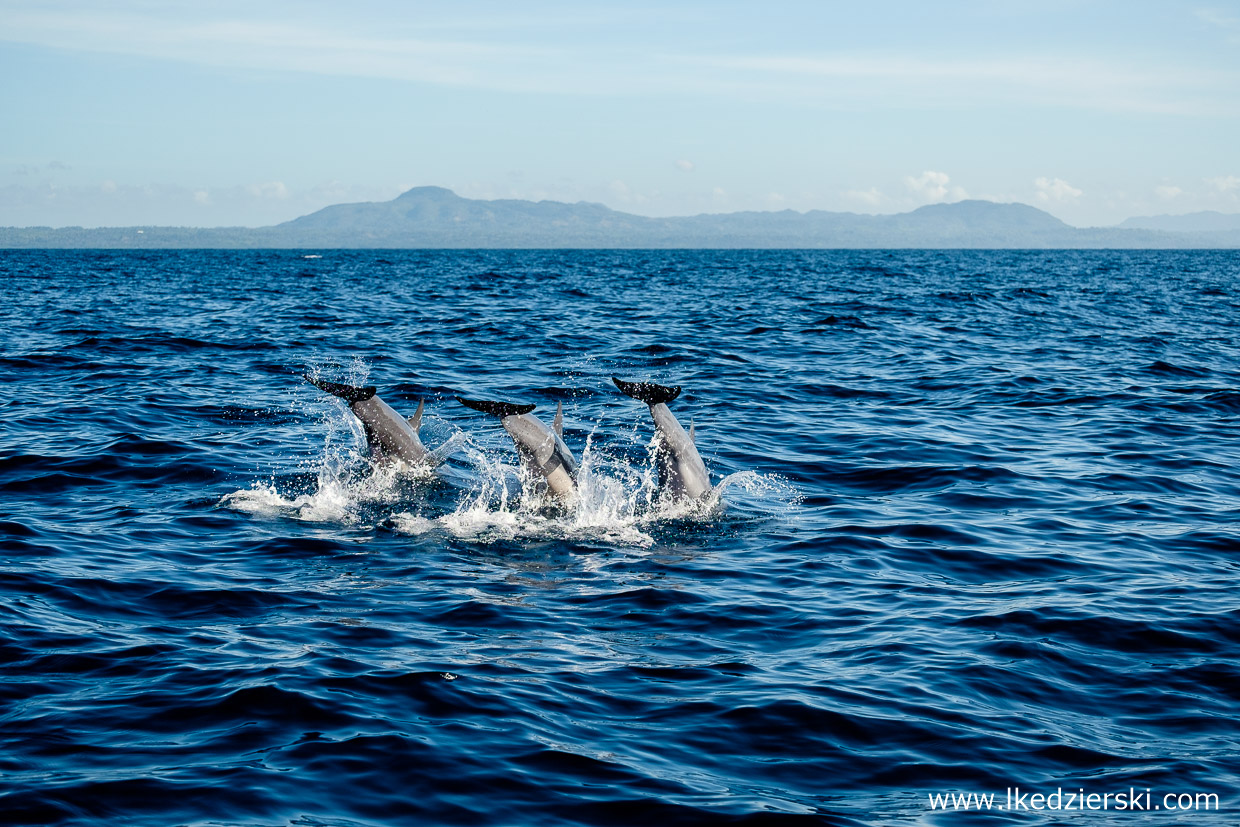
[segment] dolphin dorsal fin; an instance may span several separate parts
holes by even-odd
[[[692,443],[696,444],[695,431],[695,423],[691,418],[691,423],[689,431],[689,438]]]
[[[649,405],[653,405],[661,403],[666,404],[677,398],[681,392],[680,386],[663,386],[652,383],[644,383],[626,382],[612,376],[613,383],[624,393]]]
[[[552,428],[555,434],[562,437],[563,425],[563,419],[562,400],[557,405],[556,413],[553,421]]]
[[[531,404],[522,404],[482,400],[471,400],[456,396],[455,398],[464,405],[471,408],[485,413],[503,418],[512,415],[521,415],[526,414],[534,410],[537,405]]]
[[[420,398],[419,404],[414,414],[406,419],[407,421],[415,433],[419,430],[424,407],[424,400]]]

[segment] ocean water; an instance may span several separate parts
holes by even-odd
[[[0,822],[71,825],[660,825],[1237,824],[1240,814],[1240,255],[1232,252],[324,252],[0,252]],[[495,421],[457,404],[454,394],[536,403],[547,421],[562,401],[566,442],[582,463],[576,504],[549,509],[521,483],[514,446]],[[660,501],[651,461],[649,412],[614,389],[610,376],[683,386],[671,409],[695,434],[718,495],[704,508]],[[300,378],[304,374],[377,386],[381,397],[407,415],[425,398],[424,442],[454,452],[436,474],[373,466],[349,410]],[[934,795],[994,795],[986,814],[936,809]]]

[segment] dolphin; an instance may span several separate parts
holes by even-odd
[[[660,490],[669,492],[676,497],[699,499],[712,490],[709,474],[695,446],[693,428],[687,433],[666,406],[681,394],[680,386],[667,387],[651,383],[626,382],[614,377],[612,381],[626,395],[648,404],[656,427],[655,448]]]
[[[411,466],[434,467],[445,459],[426,449],[418,435],[425,402],[420,401],[414,415],[405,420],[390,406],[378,397],[374,386],[359,387],[320,380],[304,375],[307,381],[319,388],[345,401],[363,426],[367,442],[373,457],[380,461],[390,458],[398,458]]]
[[[500,418],[503,427],[513,439],[524,467],[538,478],[544,481],[547,488],[563,502],[570,502],[576,495],[575,475],[577,464],[562,438],[562,403],[558,404],[553,424],[550,428],[531,413],[537,405],[465,399],[457,395],[457,400],[468,407]]]

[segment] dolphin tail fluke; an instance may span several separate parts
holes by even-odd
[[[359,387],[316,379],[306,375],[304,379],[320,389],[337,397],[351,404],[369,399],[376,395],[376,386],[369,386]]]
[[[651,383],[626,382],[612,376],[612,382],[624,393],[649,405],[653,405],[661,403],[666,404],[677,398],[681,392],[680,386],[669,387]]]
[[[456,396],[459,402],[467,407],[501,418],[513,415],[521,415],[529,413],[536,408],[536,404],[522,404],[482,400],[471,400]]]

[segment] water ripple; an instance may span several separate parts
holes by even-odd
[[[6,823],[90,825],[664,824],[953,825],[959,816],[930,810],[930,794],[1065,790],[1218,793],[1224,812],[1192,813],[1192,823],[1223,823],[1238,785],[1240,458],[1234,431],[1240,406],[1240,258],[1229,252],[965,252],[343,251],[235,252],[0,251],[0,379],[13,391],[0,409],[0,801]],[[566,440],[581,462],[579,499],[565,509],[528,494],[509,438],[453,401],[462,392],[535,403],[547,417],[563,402]],[[307,372],[380,387],[384,399],[407,416],[424,399],[423,440],[453,453],[435,474],[371,467],[356,419],[299,377]],[[693,428],[717,495],[694,508],[659,499],[648,410],[614,391],[611,375],[682,385],[674,413]],[[977,823],[1069,824],[1059,813],[993,813]],[[1131,814],[1094,811],[1090,824],[1131,824]]]

